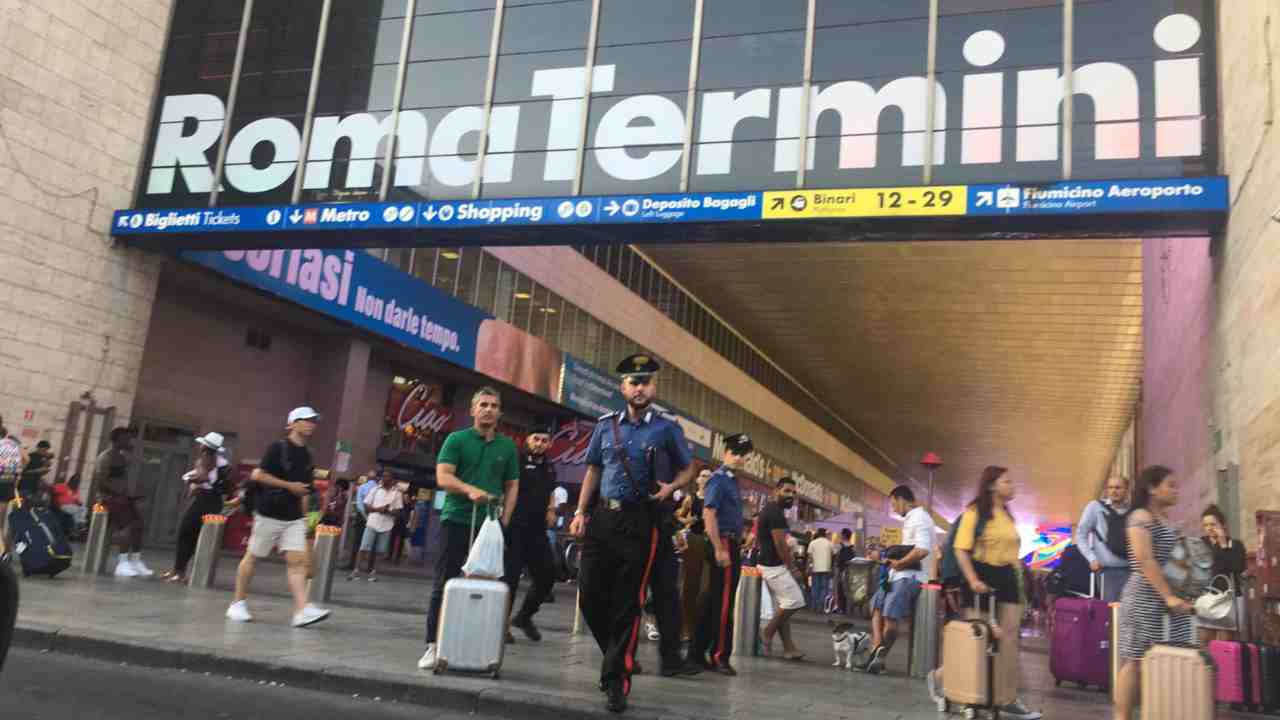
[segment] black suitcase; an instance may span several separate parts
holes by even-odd
[[[47,507],[37,506],[20,500],[12,503],[8,524],[14,552],[19,556],[24,576],[43,574],[53,577],[70,567],[72,559],[72,548],[62,534],[61,528]]]
[[[1268,646],[1260,646],[1261,653],[1260,657],[1262,688],[1262,705],[1265,712],[1274,712],[1280,709],[1280,647]]]

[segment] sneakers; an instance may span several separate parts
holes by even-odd
[[[884,671],[885,663],[885,656],[887,652],[884,647],[877,647],[872,651],[863,671],[871,674],[878,674]]]
[[[946,712],[947,706],[947,702],[945,698],[942,694],[941,689],[938,685],[937,674],[937,670],[932,670],[927,673],[926,680],[926,686],[931,700],[935,703],[936,709],[940,712]]]
[[[253,618],[248,609],[246,601],[241,600],[232,603],[226,612],[226,618],[233,622],[251,622]]]
[[[358,580],[359,578],[359,570],[352,570],[346,578],[348,582]]]
[[[307,604],[303,610],[294,614],[291,625],[295,628],[300,628],[309,626],[325,620],[330,614],[329,610],[319,608],[313,605]]]
[[[511,622],[511,626],[520,629],[529,640],[533,642],[541,642],[542,636],[537,627],[533,624],[532,619],[527,617],[517,617]]]
[[[658,641],[660,637],[659,631],[654,623],[646,623],[646,631],[648,640],[653,641]]]
[[[1040,720],[1042,713],[1028,709],[1022,703],[1020,699],[1015,699],[1015,701],[999,708],[999,714],[1001,718],[1009,718],[1012,720]]]
[[[367,575],[367,581],[371,583],[379,582],[377,577],[376,572],[372,571]]]
[[[114,572],[114,576],[120,578],[127,578],[138,577],[140,574],[129,559],[129,555],[125,553],[120,553],[117,566]]]
[[[149,578],[155,575],[153,571],[143,563],[141,553],[133,553],[129,555],[129,560],[138,577],[142,577]]]
[[[426,646],[426,650],[418,662],[417,666],[419,670],[434,670],[437,659],[437,648],[436,644],[432,643]]]

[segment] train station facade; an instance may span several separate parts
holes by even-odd
[[[57,472],[70,477],[87,433],[67,412],[86,393],[138,428],[146,464],[136,481],[155,497],[195,432],[224,431],[247,460],[278,433],[282,411],[306,401],[326,412],[316,459],[347,475],[384,460],[429,470],[439,435],[466,423],[466,399],[478,385],[497,382],[508,392],[508,433],[550,420],[558,426],[556,456],[577,467],[592,418],[619,406],[608,372],[619,357],[644,348],[665,362],[660,398],[704,462],[711,462],[723,433],[750,431],[762,456],[749,471],[757,499],[783,474],[803,477],[804,520],[855,510],[872,533],[886,516],[885,495],[898,482],[929,485],[910,455],[937,448],[960,462],[937,496],[940,515],[952,514],[967,491],[970,447],[940,436],[951,409],[883,391],[856,356],[879,349],[871,337],[841,348],[849,366],[806,366],[795,346],[822,347],[845,312],[911,297],[813,297],[812,328],[788,327],[789,348],[772,342],[772,299],[840,285],[801,273],[857,245],[869,277],[893,271],[891,253],[970,254],[970,269],[1016,260],[1051,276],[1053,294],[1028,301],[1017,324],[1033,351],[1055,348],[1024,329],[1048,313],[1090,340],[1082,371],[1004,366],[1011,394],[1044,408],[1069,408],[1080,435],[1056,425],[1009,429],[1008,459],[1047,466],[1029,481],[1043,508],[1089,495],[1108,474],[1159,461],[1187,475],[1193,497],[1231,507],[1237,533],[1252,533],[1251,511],[1276,504],[1269,473],[1280,380],[1269,364],[1276,281],[1267,242],[1280,236],[1280,152],[1271,137],[1280,82],[1271,69],[1280,41],[1264,3],[1104,0],[648,0],[173,1],[129,9],[130,39],[88,36],[92,10],[25,5],[8,34],[3,125],[10,169],[0,201],[10,219],[0,291],[15,319],[0,404],[9,431],[53,441],[68,458]],[[1056,266],[1026,248],[1128,256],[1137,269],[1105,283],[1079,259]],[[920,362],[900,365],[901,383],[921,385],[964,370],[922,351]],[[1114,318],[1080,320],[1100,282],[1124,297]],[[833,398],[830,380],[846,373],[868,392]],[[1006,405],[977,403],[999,430]]]

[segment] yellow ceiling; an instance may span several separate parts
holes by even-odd
[[[924,477],[916,461],[926,449],[939,453],[946,464],[937,475],[939,503],[954,508],[969,498],[983,465],[1007,465],[1023,490],[1014,507],[1021,519],[1070,523],[1103,479],[1137,399],[1142,369],[1142,301],[1140,240],[1058,240],[651,246],[644,249],[648,255],[909,472]]]

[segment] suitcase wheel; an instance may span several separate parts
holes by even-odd
[[[963,717],[967,720],[975,720],[977,713],[975,707],[969,706],[964,709],[963,713]]]
[[[446,660],[440,658],[433,669],[433,674],[437,675],[441,674],[447,670],[448,664]]]
[[[489,673],[492,679],[497,679],[500,677],[500,666],[496,663],[489,666]]]
[[[1055,678],[1054,683],[1055,683],[1055,687],[1060,687],[1062,682],[1060,679]]]

